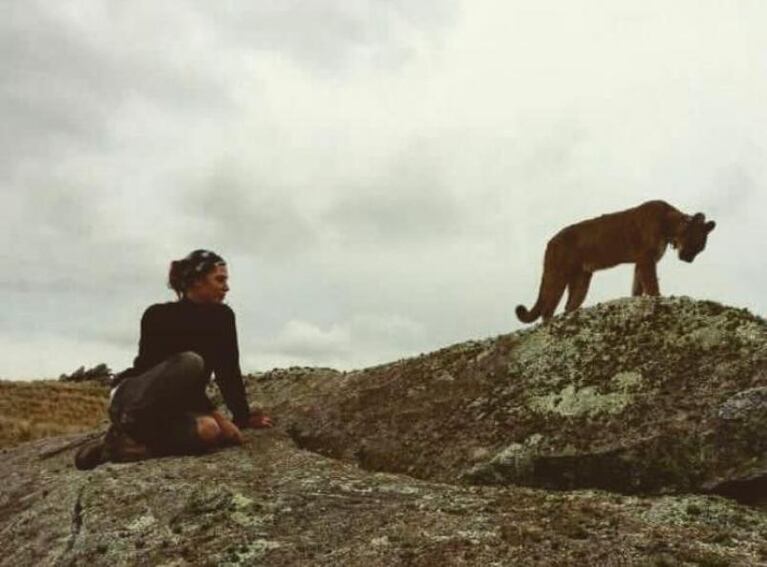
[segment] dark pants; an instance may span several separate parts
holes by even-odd
[[[196,417],[211,411],[211,404],[205,393],[208,377],[202,357],[191,351],[176,354],[139,375],[127,378],[117,387],[109,407],[109,417],[115,428],[126,433],[135,440],[147,446],[155,455],[194,454],[202,452],[205,448],[197,433]]]

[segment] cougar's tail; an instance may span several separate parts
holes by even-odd
[[[540,298],[529,312],[523,305],[518,305],[515,311],[518,318],[521,322],[526,323],[532,323],[541,315]]]

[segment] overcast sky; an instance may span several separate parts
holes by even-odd
[[[425,352],[460,341],[506,333],[521,327],[512,312],[517,303],[534,304],[546,240],[567,224],[660,197],[688,213],[703,212],[718,222],[705,251],[690,265],[668,252],[658,267],[662,293],[710,299],[765,315],[767,176],[767,3],[760,1],[354,0],[60,2],[9,0],[0,6],[0,215],[2,312],[0,316],[0,378],[43,378],[104,362],[117,371],[129,366],[136,353],[141,313],[149,304],[175,299],[165,282],[169,262],[199,247],[213,249],[228,260],[232,290],[227,300],[236,313],[243,371],[293,365],[319,365],[350,369]],[[631,266],[596,273],[585,305],[629,294]]]

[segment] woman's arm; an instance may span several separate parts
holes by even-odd
[[[225,403],[232,414],[234,423],[241,427],[247,427],[249,423],[249,409],[246,394],[239,363],[239,353],[236,328],[235,316],[230,307],[222,304],[223,321],[219,336],[220,340],[217,349],[214,371],[216,381]]]
[[[118,374],[118,381],[126,377],[136,375],[156,364],[162,360],[160,354],[162,347],[161,343],[163,335],[160,328],[162,322],[161,305],[156,304],[148,307],[142,315],[140,325],[140,334],[138,348],[138,353],[133,362],[133,366]]]

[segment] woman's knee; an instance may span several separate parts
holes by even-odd
[[[202,443],[206,445],[212,445],[217,443],[220,439],[222,431],[214,418],[207,416],[201,416],[196,418],[197,426],[197,434]]]
[[[185,375],[194,376],[202,376],[205,368],[205,362],[202,356],[193,351],[186,351],[175,354],[169,361],[181,372]]]

